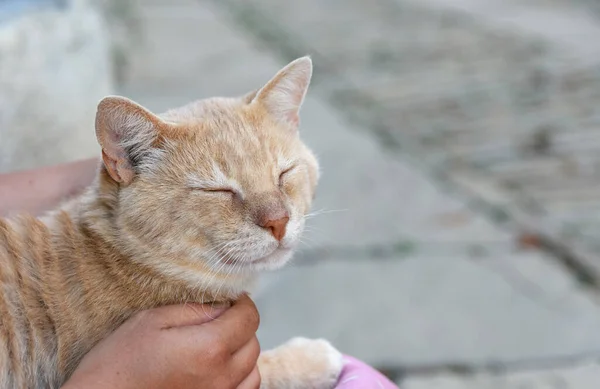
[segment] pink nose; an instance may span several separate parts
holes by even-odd
[[[272,220],[265,220],[264,223],[261,223],[261,227],[270,230],[271,234],[279,241],[285,236],[286,231],[286,227],[289,220],[289,216],[285,216],[280,218]]]

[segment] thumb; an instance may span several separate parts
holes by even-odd
[[[169,329],[175,327],[183,327],[203,324],[212,321],[218,317],[230,307],[223,305],[214,306],[211,304],[205,304],[187,303],[185,304],[164,306],[152,309],[148,311],[149,315],[156,324],[162,329]]]

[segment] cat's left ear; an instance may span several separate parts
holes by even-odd
[[[106,169],[113,180],[124,185],[131,183],[143,162],[152,155],[160,139],[160,133],[166,130],[168,124],[145,108],[127,98],[116,96],[110,96],[104,98],[98,105],[96,117],[96,135],[99,143],[102,148],[102,156]]]
[[[313,66],[310,57],[306,56],[295,60],[282,69],[263,87],[254,96],[250,94],[246,96],[247,101],[250,100],[252,104],[261,104],[265,108],[272,118],[281,123],[297,128],[299,124],[299,111],[305,97],[311,79]]]

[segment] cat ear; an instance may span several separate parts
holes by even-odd
[[[244,103],[249,104],[254,100],[256,96],[259,91],[260,90],[256,89],[242,96],[241,99]]]
[[[96,133],[97,139],[102,149],[102,157],[106,168],[109,174],[115,181],[127,185],[134,179],[136,168],[144,157],[151,152],[159,137],[159,130],[166,125],[161,119],[140,105],[126,98],[117,96],[110,96],[104,98],[98,105],[96,117]]]
[[[257,92],[255,97],[252,99],[252,103],[258,103],[263,105],[275,120],[282,123],[292,125],[295,129],[299,123],[299,111],[305,96],[311,79],[313,66],[310,57],[306,56],[295,60],[282,69],[262,88]]]

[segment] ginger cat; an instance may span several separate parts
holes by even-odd
[[[89,350],[133,314],[144,309],[173,303],[231,301],[248,289],[259,272],[281,267],[289,260],[301,234],[319,177],[317,159],[298,137],[299,111],[312,75],[312,61],[306,56],[287,65],[259,90],[240,98],[209,98],[157,115],[123,97],[106,97],[97,106],[96,132],[104,160],[94,184],[82,195],[40,219],[28,216],[0,221],[0,388],[60,388]],[[264,354],[258,359],[264,389],[304,388],[325,389],[333,387],[342,367],[342,356],[327,341],[298,338]]]

